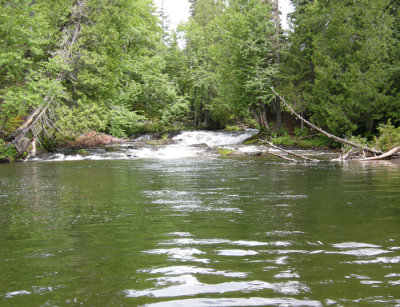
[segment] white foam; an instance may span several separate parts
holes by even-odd
[[[183,249],[179,248],[174,248],[170,249],[157,249],[146,251],[143,253],[163,255],[168,255],[171,259],[176,260],[185,261],[183,262],[189,261],[205,263],[209,263],[211,261],[208,259],[202,259],[192,256],[194,255],[205,254],[205,253],[197,249],[193,248],[187,248]]]
[[[326,251],[327,254],[340,254],[344,255],[363,256],[372,256],[386,253],[390,253],[391,251],[384,250],[380,249],[370,248],[360,248],[362,249],[357,249],[341,251]]]
[[[343,249],[347,249],[364,248],[377,248],[382,246],[380,246],[371,244],[355,242],[343,242],[345,243],[332,244],[333,247]]]
[[[159,148],[150,148],[146,147],[141,149],[128,151],[134,156],[138,158],[164,159],[177,159],[187,157],[193,157],[197,156],[205,151],[204,149],[186,146],[178,145],[169,145]]]
[[[239,144],[248,138],[254,135],[259,131],[252,129],[241,132],[221,132],[199,131],[188,131],[184,132],[173,138],[173,139],[181,144],[188,145],[205,144],[211,147],[226,145],[232,145]]]
[[[164,276],[168,276],[193,274],[216,275],[235,278],[245,278],[248,274],[246,273],[238,272],[218,271],[211,268],[205,268],[190,266],[185,266],[173,266],[167,267],[140,271],[142,272],[146,272],[150,274],[163,274]]]
[[[201,307],[218,306],[225,307],[248,306],[290,306],[297,307],[302,306],[319,307],[324,305],[318,301],[306,300],[302,300],[291,298],[270,298],[253,297],[249,298],[202,298],[188,299],[168,301],[149,304],[146,306],[157,307],[185,307],[189,306],[194,307]]]
[[[291,281],[274,284],[257,280],[253,281],[241,281],[227,282],[216,284],[207,284],[200,282],[197,278],[192,275],[180,275],[182,276],[170,277],[163,277],[157,278],[156,285],[159,286],[167,286],[163,288],[153,288],[141,290],[128,289],[124,291],[126,297],[142,297],[146,296],[157,297],[172,297],[191,296],[201,294],[214,293],[243,292],[253,292],[268,289],[287,295],[298,295],[301,293],[309,292],[310,290],[307,286],[297,281]]]
[[[223,256],[247,256],[260,254],[258,252],[251,250],[230,249],[229,249],[226,249],[222,250],[217,250],[218,255]]]
[[[18,295],[26,295],[31,294],[31,292],[24,290],[18,290],[20,291],[15,291],[6,293],[5,297],[7,298],[11,298]]]

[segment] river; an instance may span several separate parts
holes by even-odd
[[[295,164],[265,157],[223,158],[204,152],[186,137],[177,144],[156,148],[153,155],[127,154],[114,156],[95,154],[89,157],[61,155],[51,157],[46,160],[0,165],[0,306],[192,306],[331,306],[400,305],[400,164],[396,162],[366,162]],[[211,145],[239,146],[233,141],[217,143]],[[126,147],[131,151],[145,151]]]

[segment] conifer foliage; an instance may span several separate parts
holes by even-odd
[[[0,159],[10,160],[26,152],[31,141],[36,140],[45,148],[60,141],[73,140],[92,131],[110,134],[116,137],[126,137],[137,131],[194,128],[222,128],[227,125],[243,123],[267,130],[281,125],[281,107],[270,87],[274,87],[290,101],[296,110],[312,122],[337,135],[362,134],[369,138],[388,122],[396,128],[400,122],[400,18],[398,1],[374,0],[341,1],[313,0],[291,0],[294,10],[290,16],[291,29],[283,33],[280,23],[277,0],[189,0],[191,17],[174,32],[166,28],[168,16],[157,10],[152,0],[0,0]]]

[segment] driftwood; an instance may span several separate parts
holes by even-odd
[[[264,142],[273,148],[274,148],[281,151],[294,156],[302,159],[306,161],[313,162],[320,162],[319,160],[311,158],[306,157],[289,151],[275,145],[273,143],[266,140],[262,140],[262,142]],[[297,161],[298,160],[293,160],[295,161]],[[290,159],[292,160],[294,159]]]
[[[352,147],[347,153],[339,157],[330,161],[342,161],[347,160],[356,154],[353,149],[357,149],[362,152],[363,158],[353,159],[359,161],[367,161],[382,160],[393,156],[400,152],[400,146],[398,146],[389,151],[385,153],[379,150],[365,146],[363,146],[345,139],[338,137],[327,132],[311,123],[295,112],[293,108],[275,91],[273,87],[270,87],[273,92],[277,95],[282,102],[290,111],[294,115],[303,122],[312,128],[318,131],[322,134],[338,142]],[[369,152],[374,154],[376,156],[367,158],[365,152]]]
[[[331,161],[342,161],[348,159],[352,154],[354,150],[354,148],[351,148],[347,153],[342,156],[338,157],[340,158],[331,159]]]
[[[297,113],[294,110],[274,89],[273,87],[270,87],[273,92],[277,95],[283,104],[290,110],[291,114],[295,115],[296,117],[312,128],[318,131],[322,134],[340,143],[356,148],[376,154],[381,155],[382,153],[381,151],[365,146],[360,145],[356,143],[350,141],[346,139],[341,138],[329,133],[318,127],[313,124],[305,119]]]
[[[270,154],[278,157],[288,161],[297,163],[300,161],[291,158],[285,157],[287,156],[280,155],[276,153],[271,152],[267,152]]]
[[[361,161],[365,161],[380,160],[388,158],[400,152],[400,146],[398,146],[383,154],[378,156],[372,157],[361,159],[359,160]]]

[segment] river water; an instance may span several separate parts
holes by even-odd
[[[205,154],[164,156],[158,151],[154,156],[120,159],[98,158],[69,160],[67,156],[41,161],[0,165],[0,306],[192,306],[400,306],[400,164],[395,162],[293,164],[265,157],[223,158]]]

